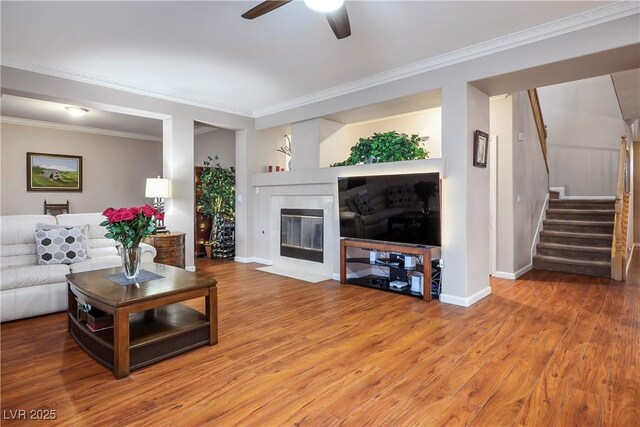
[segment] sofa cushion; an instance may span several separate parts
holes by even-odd
[[[35,239],[34,232],[36,228],[36,224],[40,223],[56,225],[56,217],[49,215],[4,215],[0,217],[0,239],[2,245],[25,244],[31,244],[35,243]]]
[[[87,258],[88,250],[87,244],[88,234],[88,226],[74,227],[63,227],[51,227],[36,229],[35,234],[37,247],[38,261],[38,265],[61,264],[70,264],[83,261]]]
[[[12,267],[3,267],[0,271],[0,289],[4,290],[29,287],[54,283],[63,282],[67,281],[65,276],[70,272],[68,265],[60,264],[55,265],[35,265]]]
[[[354,200],[360,214],[363,215],[369,215],[374,214],[375,210],[369,199],[368,192],[367,190],[364,190],[354,195]]]
[[[98,225],[106,219],[101,213],[83,213],[81,214],[63,214],[56,216],[57,223],[60,225],[71,226],[75,226],[87,224],[89,225],[89,239],[105,239],[105,236],[108,231],[105,227]],[[115,241],[108,239],[112,241],[115,246]]]
[[[81,262],[75,263],[69,266],[71,273],[77,273],[96,270],[106,268],[118,267],[122,266],[121,256],[117,255],[110,255],[106,256],[94,257]]]

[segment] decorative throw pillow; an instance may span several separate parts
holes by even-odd
[[[70,264],[83,261],[88,258],[88,226],[64,226],[48,225],[42,228],[37,228],[35,232],[36,243],[39,265],[64,264]]]
[[[388,189],[388,204],[390,208],[395,208],[410,207],[415,206],[416,202],[416,197],[415,193],[412,188],[409,184],[405,184],[401,185],[390,186]]]
[[[353,198],[358,209],[361,215],[370,215],[376,212],[369,199],[367,190],[363,190],[355,195]]]

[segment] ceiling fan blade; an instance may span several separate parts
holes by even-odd
[[[243,18],[251,20],[261,16],[278,8],[287,4],[293,0],[268,0],[264,1],[248,11],[241,15]]]
[[[338,39],[342,39],[347,37],[351,35],[351,31],[349,19],[345,3],[341,7],[335,11],[326,14],[327,19],[335,35]]]

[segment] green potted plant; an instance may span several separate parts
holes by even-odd
[[[374,163],[392,162],[399,161],[421,159],[429,158],[429,152],[420,146],[421,138],[416,134],[409,136],[403,133],[399,134],[396,130],[383,133],[375,133],[371,136],[367,138],[360,138],[358,142],[351,149],[350,155],[346,160],[330,165],[333,166],[341,166]]]
[[[235,255],[234,229],[235,221],[235,171],[233,167],[225,168],[220,165],[218,156],[212,159],[210,155],[204,163],[205,168],[200,176],[200,183],[197,189],[200,193],[198,200],[198,211],[211,219],[211,230],[209,241],[205,243],[205,250],[208,258],[229,258]]]

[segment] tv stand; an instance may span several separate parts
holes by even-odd
[[[428,246],[406,245],[394,243],[366,240],[361,240],[345,238],[341,240],[340,253],[340,284],[353,284],[417,297],[427,301],[431,301],[431,250],[435,247]],[[372,251],[392,253],[417,257],[421,261],[411,266],[405,267],[403,262],[386,260],[371,260],[371,257],[348,257],[348,248],[354,248]],[[389,267],[389,276],[381,275],[370,274],[365,276],[347,278],[347,263],[368,264],[373,267]],[[423,273],[423,293],[411,291],[410,280],[408,286],[403,288],[398,288],[400,280],[391,276],[398,276],[406,278],[413,270]]]

